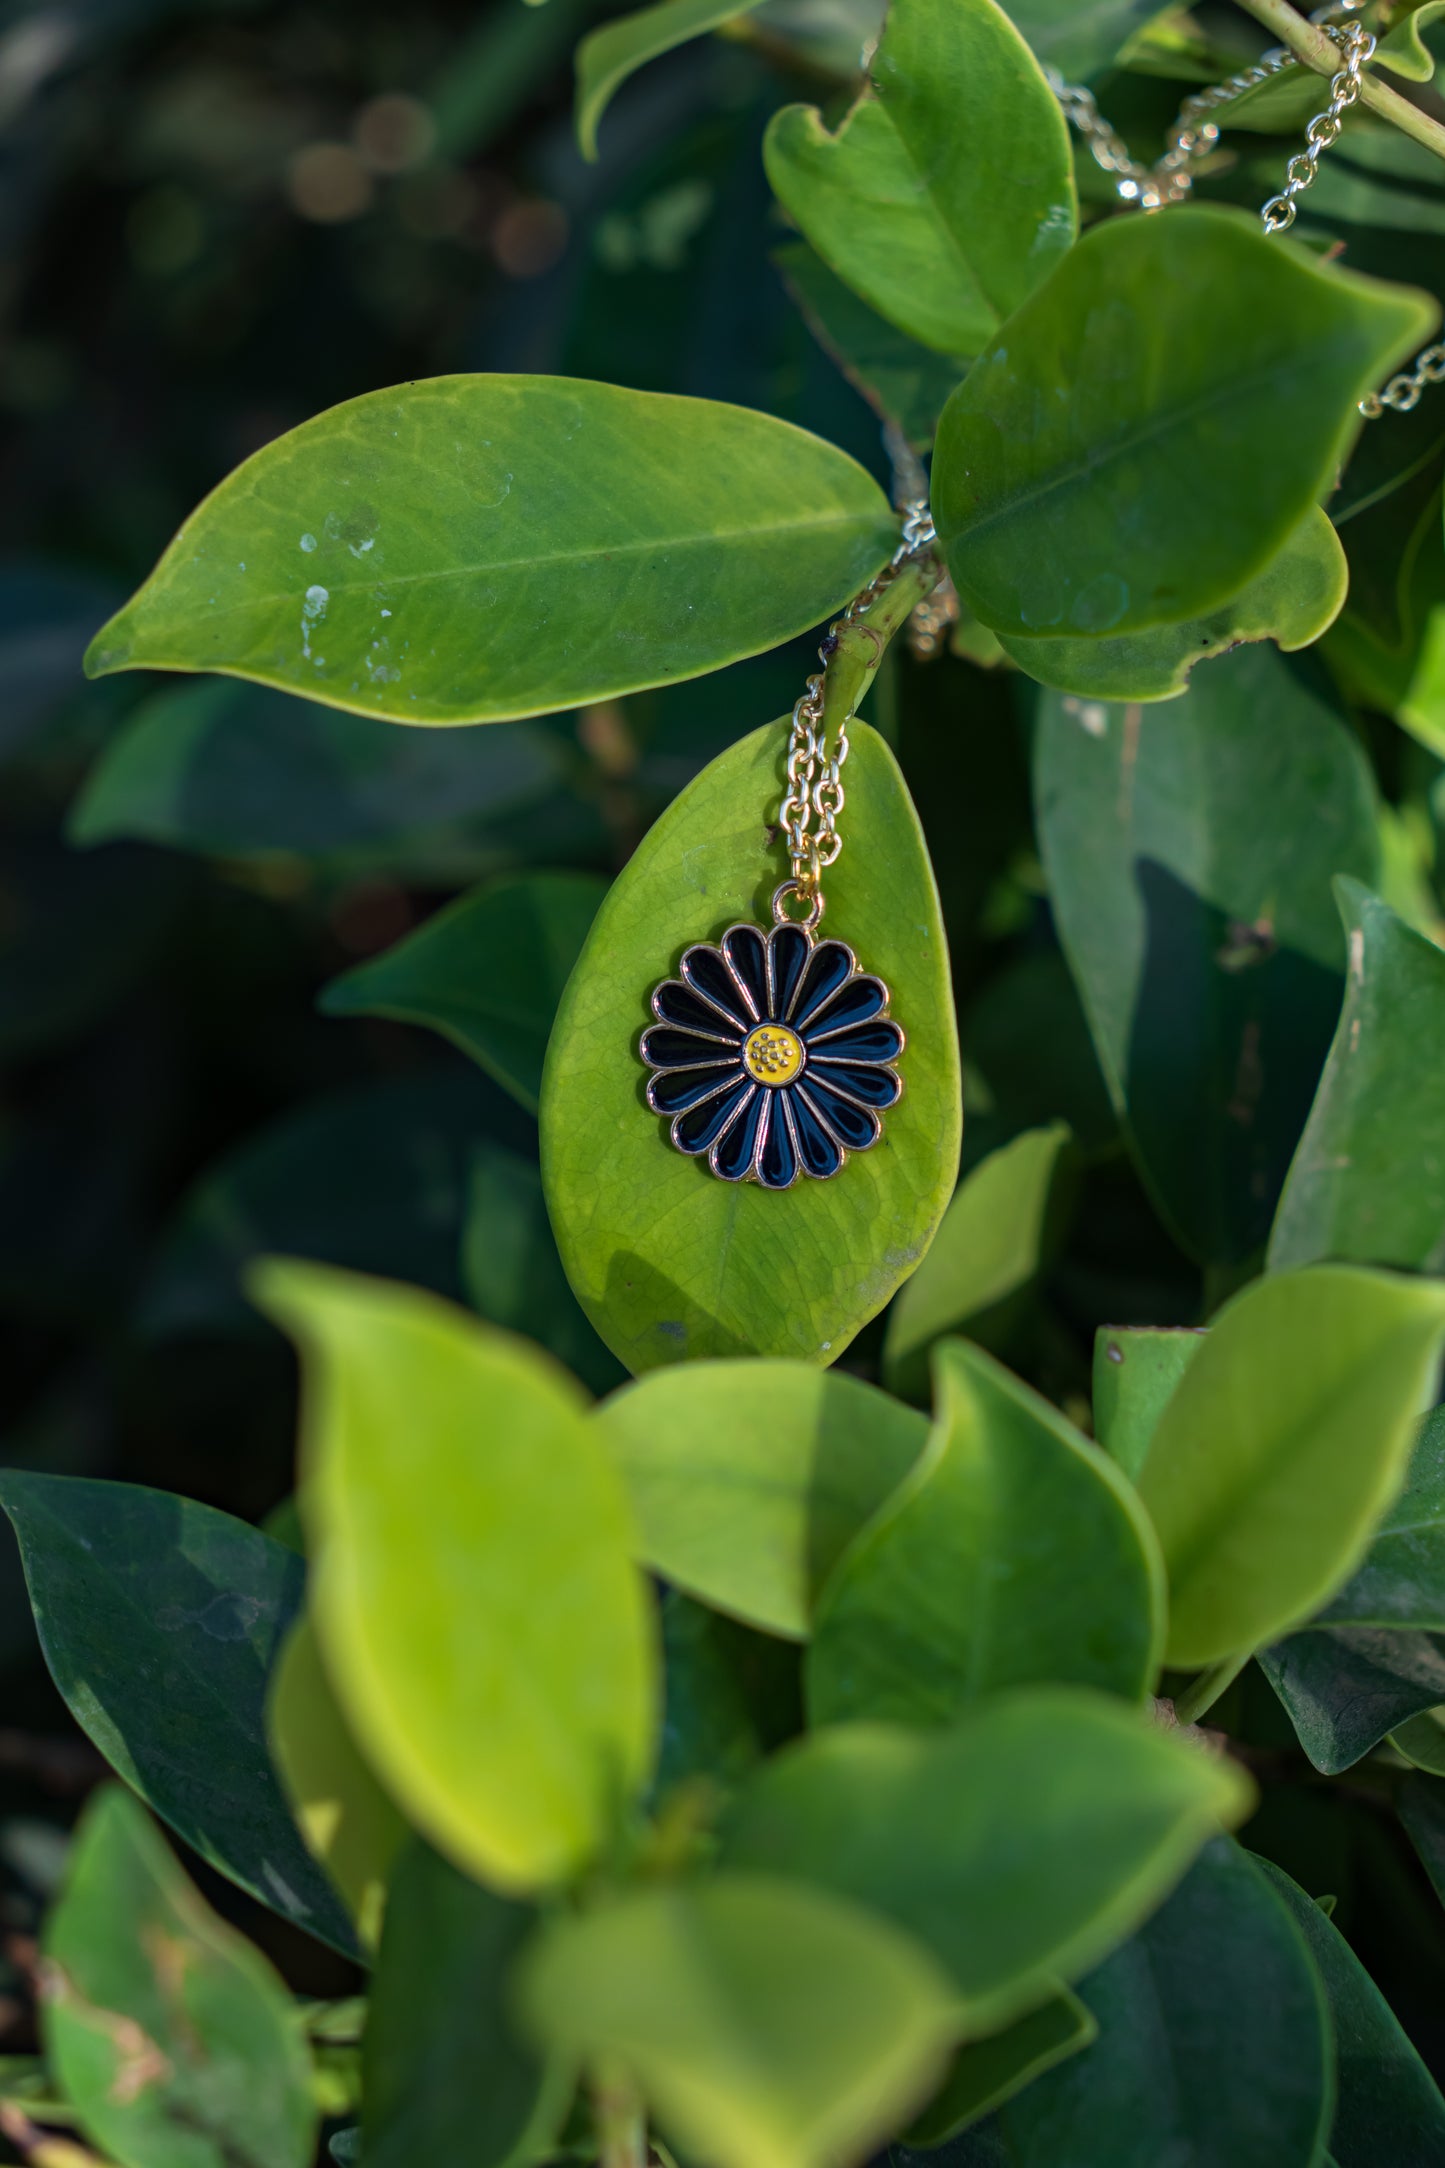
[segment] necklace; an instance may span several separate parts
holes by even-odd
[[[646,1095],[651,1112],[667,1121],[671,1146],[701,1162],[719,1179],[785,1192],[804,1177],[825,1181],[839,1175],[851,1154],[869,1150],[883,1134],[883,1117],[901,1098],[905,1032],[890,1012],[890,988],[842,941],[817,934],[826,908],[822,876],[843,849],[837,821],[846,800],[841,773],[849,751],[846,715],[829,749],[825,697],[828,666],[848,628],[854,628],[905,567],[925,559],[934,541],[933,522],[922,503],[908,506],[901,543],[889,563],[833,623],[818,652],[824,668],[811,676],[792,712],[779,829],[786,838],[791,871],[772,894],[772,926],[734,923],[716,943],[693,943],[681,955],[677,975],[655,986],[650,1005],[655,1022],[643,1032],[638,1053],[650,1073]]]
[[[1085,141],[1096,163],[1114,179],[1116,193],[1123,204],[1153,212],[1190,196],[1197,166],[1217,148],[1221,130],[1211,116],[1251,91],[1304,65],[1290,49],[1280,46],[1265,52],[1257,63],[1185,99],[1167,137],[1165,150],[1152,168],[1136,161],[1086,86],[1069,84],[1050,66],[1043,72],[1069,123]],[[1331,80],[1328,105],[1308,122],[1305,148],[1289,159],[1284,186],[1262,206],[1259,216],[1266,234],[1285,232],[1296,222],[1298,199],[1316,180],[1322,154],[1339,140],[1345,114],[1360,98],[1362,69],[1375,54],[1377,39],[1354,14],[1365,0],[1335,0],[1310,16],[1339,47],[1342,65]],[[1410,370],[1400,372],[1385,386],[1358,403],[1365,420],[1378,420],[1386,411],[1411,412],[1427,386],[1445,381],[1445,342],[1425,347]]]

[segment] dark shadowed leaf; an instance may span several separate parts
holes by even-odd
[[[1086,79],[1100,72],[1121,53],[1130,36],[1158,11],[1153,0],[1011,0],[1010,15],[1040,58],[1069,79]]]
[[[540,1173],[535,1161],[483,1140],[474,1147],[469,1173],[466,1214],[461,1241],[461,1278],[468,1302],[484,1318],[535,1340],[594,1392],[606,1392],[624,1381],[626,1373],[589,1324],[569,1286],[546,1211]]]
[[[264,1703],[283,1640],[301,1605],[305,1567],[294,1553],[226,1513],[143,1486],[9,1471],[0,1479],[0,1498],[17,1531],[43,1652],[57,1685],[81,1725],[111,1764],[204,1859],[274,1910],[351,1954],[357,1945],[345,1910],[298,1834],[268,1757]]]
[[[956,2055],[943,2086],[908,2131],[906,2144],[895,2149],[890,2158],[905,2162],[913,2158],[913,2148],[934,2148],[992,2111],[1047,2071],[1087,2046],[1097,2035],[1097,2024],[1085,2004],[1071,1990],[1062,1990],[997,2034],[965,2044]]]
[[[1215,662],[1168,708],[1104,705],[1046,693],[1039,703],[1034,789],[1055,918],[1091,1023],[1097,1051],[1144,1176],[1166,1220],[1188,1251],[1211,1262],[1241,1259],[1261,1242],[1303,1124],[1338,1011],[1345,952],[1329,882],[1341,870],[1368,877],[1378,860],[1374,786],[1356,737],[1333,705],[1274,651],[1255,647]]]
[[[1258,1660],[1289,1715],[1302,1748],[1315,1767],[1328,1776],[1349,1768],[1410,1718],[1445,1702],[1445,1636],[1365,1627],[1322,1627],[1293,1635],[1259,1652]]]
[[[773,259],[814,335],[861,395],[919,451],[930,447],[942,409],[968,365],[962,358],[939,354],[889,323],[846,285],[808,244],[798,241],[776,252]]]
[[[1445,1410],[1435,1410],[1425,1419],[1414,1447],[1406,1486],[1379,1524],[1362,1565],[1320,1615],[1321,1622],[1422,1629],[1445,1632]]]
[[[597,132],[601,119],[619,88],[638,68],[687,41],[709,31],[758,4],[758,0],[661,0],[656,4],[610,20],[584,37],[576,51],[576,131],[584,156],[594,161],[597,156]]]
[[[467,1053],[530,1111],[536,1112],[546,1045],[560,997],[605,892],[605,883],[584,873],[534,873],[508,879],[457,900],[400,943],[329,983],[321,999],[323,1012],[333,1015],[377,1014],[434,1028]]]
[[[662,1804],[674,1786],[702,1781],[710,1787],[735,1785],[774,1748],[803,1729],[798,1650],[782,1640],[747,1627],[673,1589],[664,1596],[661,1609],[665,1699],[655,1797]]]

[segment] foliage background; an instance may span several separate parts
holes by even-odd
[[[386,383],[459,369],[558,372],[739,402],[806,424],[889,478],[876,419],[815,343],[766,259],[785,239],[760,163],[762,128],[780,102],[837,93],[870,21],[850,0],[771,0],[746,35],[686,45],[630,84],[604,123],[600,163],[584,165],[572,136],[571,46],[596,13],[584,0],[512,5],[71,0],[0,15],[0,833],[0,1285],[7,1464],[146,1481],[260,1520],[290,1491],[295,1412],[292,1356],[237,1298],[235,1265],[261,1249],[296,1250],[487,1301],[466,1241],[479,1153],[536,1161],[532,1121],[437,1038],[398,1024],[320,1013],[320,990],[477,880],[524,865],[614,873],[651,819],[714,752],[791,703],[809,662],[806,644],[687,687],[515,727],[414,736],[349,717],[302,730],[297,703],[218,683],[78,679],[84,639],[144,576],[183,514],[246,453],[325,406]],[[1007,1359],[1080,1416],[1098,1324],[1193,1322],[1224,1289],[1174,1243],[1125,1156],[1052,923],[1031,826],[1027,772],[1035,688],[951,657],[926,668],[895,658],[873,697],[926,822],[945,899],[969,1073],[965,1167],[1022,1130],[1063,1119],[1079,1143],[1066,1239],[1006,1331]],[[1271,1782],[1250,1844],[1341,1899],[1337,1919],[1436,2070],[1445,2073],[1445,1931],[1418,1864],[1361,1779],[1320,1785],[1254,1675],[1256,1705],[1231,1712]],[[64,1831],[102,1769],[44,1677],[8,1529],[0,1539],[0,2053],[34,2046],[29,1940],[62,1861]],[[1361,712],[1381,784],[1410,836],[1393,899],[1433,921],[1433,754]],[[304,1992],[345,1993],[347,1970],[193,1862],[209,1900],[253,1934]],[[154,700],[189,701],[186,763],[102,780],[97,761],[135,711]],[[1363,245],[1350,260],[1445,293],[1445,253],[1433,227]],[[1099,98],[1152,136],[1177,104],[1178,84],[1130,82]],[[1445,421],[1409,425],[1432,488]],[[578,1365],[600,1390],[621,1374],[595,1345]],[[847,1366],[876,1375],[879,1329],[850,1350]]]

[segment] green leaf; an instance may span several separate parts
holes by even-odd
[[[513,2023],[509,1979],[517,1958],[537,1926],[535,1909],[487,1892],[417,1840],[397,1865],[367,2014],[363,2071],[363,2139],[366,2168],[423,2168],[423,2164],[466,2163],[468,2168],[504,2168],[546,2152],[567,2098],[566,2073],[549,2072]]]
[[[986,2115],[1061,2062],[1090,2045],[1099,2029],[1088,2007],[1073,1993],[1065,1988],[994,2036],[966,2043],[956,2055],[942,2088],[909,2129],[906,2145],[894,2149],[891,2159],[908,2163],[914,2147],[933,2148]]]
[[[144,1330],[159,1337],[196,1332],[260,1330],[240,1284],[246,1267],[267,1250],[297,1253],[360,1271],[392,1274],[458,1298],[463,1293],[458,1254],[467,1220],[479,1132],[494,1126],[488,1085],[456,1068],[415,1077],[378,1080],[300,1105],[255,1133],[205,1171],[184,1199],[143,1291],[139,1313]]]
[[[1348,974],[1338,1028],[1279,1206],[1268,1250],[1271,1269],[1285,1269],[1328,1256],[1439,1272],[1445,1265],[1445,1114],[1435,1082],[1445,1058],[1445,955],[1357,882],[1341,879],[1335,890],[1348,941]]]
[[[327,1681],[311,1623],[303,1612],[291,1630],[272,1682],[265,1718],[271,1757],[303,1838],[347,1904],[362,1944],[374,1949],[379,1936],[391,1869],[408,1833],[407,1824],[358,1752]]]
[[[304,1566],[295,1554],[244,1523],[199,1503],[142,1486],[9,1470],[0,1477],[0,1501],[16,1529],[43,1654],[57,1686],[84,1731],[112,1765],[202,1858],[264,1904],[350,1955],[357,1947],[347,1914],[300,1839],[268,1758],[264,1714],[268,1687],[283,1641],[303,1601]]]
[[[709,1609],[674,1589],[663,1598],[661,1617],[666,1693],[655,1797],[664,1804],[672,1788],[703,1778],[713,1787],[734,1785],[773,1749],[803,1728],[797,1648]]]
[[[1294,243],[1264,236],[1238,212],[1186,206],[1167,218],[1110,219],[1094,227],[984,351],[944,412],[933,470],[933,510],[954,582],[974,613],[1003,636],[1119,635],[1197,617],[1226,602],[1275,559],[1332,479],[1360,424],[1354,404],[1431,334],[1438,312],[1425,297],[1322,264]],[[1180,475],[1189,475],[1190,517],[1179,519]]]
[[[791,425],[739,408],[571,379],[499,375],[444,377],[353,398],[263,447],[217,488],[185,525],[143,588],[93,641],[86,664],[93,676],[136,667],[219,671],[302,693],[327,705],[415,724],[486,721],[558,709],[695,676],[788,639],[827,617],[878,570],[893,548],[897,526],[877,485],[846,455]]]
[[[1217,662],[1168,710],[1091,704],[1051,694],[1040,699],[1034,758],[1037,817],[1051,904],[1115,1104],[1159,1213],[1191,1255],[1222,1264],[1246,1258],[1264,1239],[1338,1013],[1344,947],[1328,884],[1340,870],[1370,877],[1378,858],[1374,780],[1353,728],[1301,672],[1269,649],[1251,648]]]
[[[889,1312],[884,1354],[884,1376],[890,1390],[917,1401],[927,1397],[930,1349],[946,1334],[964,1335],[992,1349],[1002,1349],[1064,1236],[1075,1193],[1076,1159],[1071,1133],[1063,1123],[1023,1133],[981,1161],[964,1179],[948,1208],[932,1248]]]
[[[784,865],[768,857],[766,826],[777,806],[787,725],[774,722],[730,747],[682,793],[645,838],[604,902],[560,1006],[544,1077],[541,1117],[543,1175],[554,1228],[571,1284],[600,1335],[634,1373],[686,1359],[749,1354],[831,1363],[889,1298],[925,1252],[954,1186],[961,1121],[959,1060],[944,929],[919,822],[890,750],[867,725],[852,725],[848,788],[854,842],[828,874],[828,925],[892,991],[891,1011],[909,1035],[900,1067],[906,1088],[878,1146],[853,1158],[834,1181],[805,1180],[786,1194],[721,1181],[670,1147],[664,1126],[644,1108],[636,1046],[651,989],[674,969],[680,950],[742,919],[757,920]]]
[[[845,284],[806,243],[797,242],[774,252],[773,260],[813,335],[864,399],[920,452],[931,446],[941,411],[968,365],[963,358],[936,353],[887,322]]]
[[[379,1015],[436,1029],[467,1054],[530,1111],[536,1112],[546,1045],[559,999],[605,892],[604,883],[588,874],[546,871],[507,878],[453,902],[396,945],[329,983],[319,1004],[327,1015]]]
[[[414,837],[460,848],[481,822],[511,819],[556,786],[562,749],[537,726],[475,739],[421,732],[402,737],[381,718],[350,716],[261,687],[219,680],[171,689],[144,700],[107,744],[89,774],[68,819],[70,840],[85,847],[116,837],[132,837],[198,852],[250,857],[288,854],[310,860],[379,860],[394,869]]]
[[[1299,1742],[1312,1764],[1325,1775],[1335,1775],[1350,1767],[1411,1718],[1445,1702],[1445,1636],[1373,1628],[1329,1626],[1298,1633],[1259,1652],[1259,1662],[1289,1716]]]
[[[1009,15],[1041,59],[1069,79],[1086,79],[1098,74],[1119,56],[1132,34],[1158,12],[1157,0],[1010,0]]]
[[[1368,1552],[1358,1570],[1320,1615],[1320,1622],[1445,1631],[1445,1409],[1427,1415],[1414,1445],[1406,1486],[1377,1527]]]
[[[1376,65],[1385,67],[1404,79],[1418,83],[1429,83],[1435,74],[1435,58],[1419,33],[1445,16],[1445,0],[1424,0],[1422,4],[1377,41],[1374,59]]]
[[[806,1639],[819,1592],[846,1547],[918,1460],[929,1434],[925,1418],[857,1379],[796,1362],[716,1362],[679,1364],[635,1383],[601,1405],[592,1421],[628,1489],[639,1539],[639,1561],[700,1600],[775,1635]]]
[[[47,2056],[88,2135],[124,2168],[310,2168],[317,2131],[307,2051],[284,1985],[256,1950],[205,1906],[137,1802],[116,1787],[102,1791],[88,1809],[78,1832],[64,1891],[46,1927],[43,2023]]]
[[[1235,1824],[1249,1811],[1254,1793],[1242,1771],[1110,1699],[1081,1689],[1033,1689],[987,1698],[947,1732],[917,1732],[876,1724],[841,1726],[815,1734],[774,1758],[745,1791],[726,1835],[724,1860],[731,1866],[804,1878],[884,1913],[931,1948],[954,1980],[963,2035],[987,2035],[1096,1963],[1152,1911],[1218,1824]]]
[[[794,104],[773,116],[763,147],[768,177],[783,206],[824,261],[883,316],[923,344],[951,355],[974,354],[1040,283],[1072,244],[1077,227],[1072,158],[1065,121],[1027,46],[992,0],[894,0],[870,72],[870,84],[834,135],[817,109]]]
[[[1416,1768],[1438,1775],[1445,1775],[1445,1727],[1440,1709],[1436,1708],[1406,1719],[1389,1734],[1389,1745]]]
[[[1279,552],[1238,595],[1196,618],[1111,638],[1003,638],[1004,652],[1042,684],[1093,699],[1151,702],[1175,698],[1187,689],[1194,666],[1247,643],[1272,639],[1286,653],[1309,646],[1326,632],[1341,612],[1348,588],[1348,567],[1343,547],[1329,518],[1315,506]]]
[[[462,1231],[461,1276],[469,1304],[490,1322],[533,1338],[592,1390],[605,1393],[622,1382],[626,1373],[590,1326],[569,1287],[547,1215],[540,1174],[535,1162],[483,1141],[474,1150],[469,1176],[465,1222]]]
[[[1096,1440],[1132,1482],[1136,1480],[1146,1459],[1158,1421],[1189,1365],[1203,1345],[1204,1335],[1199,1329],[1138,1327],[1130,1328],[1099,1327],[1096,1337],[1093,1373],[1093,1421]]]
[[[299,1342],[306,1388],[301,1495],[311,1566],[309,1607],[331,1683],[361,1751],[416,1826],[458,1864],[508,1892],[528,1892],[573,1874],[605,1843],[650,1772],[656,1736],[655,1649],[646,1593],[630,1561],[633,1540],[621,1487],[584,1420],[579,1388],[539,1352],[412,1289],[274,1259],[252,1274],[258,1303]]]
[[[1163,1638],[1163,1576],[1153,1533],[1124,1477],[1056,1409],[977,1348],[954,1340],[940,1345],[935,1356],[936,1423],[924,1457],[845,1555],[823,1594],[804,1671],[810,1715],[816,1725],[863,1717],[922,1724],[947,1723],[978,1697],[1013,1686],[1075,1683],[1138,1699],[1154,1680]]]
[[[923,1949],[884,1920],[815,1890],[760,1876],[726,1874],[691,1888],[643,1890],[551,1925],[522,1971],[523,2008],[535,2033],[566,2060],[619,2063],[637,2081],[670,2143],[721,2168],[829,2168],[839,2157],[857,2158],[924,2098],[940,2070],[955,2025],[948,1985]]]
[[[1341,1266],[1321,1266],[1255,1283],[1225,1307],[1163,1412],[1139,1479],[1139,1491],[1159,1533],[1169,1579],[1170,1623],[1166,1657],[1176,1667],[1204,1665],[1258,1646],[1316,1611],[1360,1563],[1376,1525],[1403,1485],[1419,1413],[1433,1399],[1445,1326],[1445,1286]]]
[[[1323,1981],[1332,2017],[1338,2060],[1338,2103],[1329,2136],[1330,2155],[1339,2168],[1374,2168],[1380,2162],[1411,2162],[1411,2168],[1440,2168],[1445,2162],[1445,2104],[1436,2083],[1382,1995],[1343,1936],[1317,1904],[1271,1861],[1261,1859],[1257,1866],[1293,1920]]]
[[[1233,1843],[1212,1842],[1171,1897],[1133,1939],[1083,1984],[1080,1993],[1099,2025],[1096,2043],[1004,2107],[996,2124],[1008,2168],[1058,2168],[1064,2162],[1123,2168],[1160,2168],[1164,2162],[1190,2163],[1192,2168],[1304,2168],[1320,2159],[1333,2105],[1333,2054],[1324,1994],[1302,1937],[1252,1858]]]
[[[744,13],[759,4],[759,0],[660,0],[658,4],[610,20],[584,37],[576,50],[576,134],[585,159],[596,161],[597,132],[601,119],[623,82],[648,62]]]

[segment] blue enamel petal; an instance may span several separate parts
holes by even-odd
[[[879,1018],[873,1022],[832,1033],[826,1019],[819,1030],[808,1032],[806,1042],[814,1059],[860,1063],[893,1063],[902,1055],[905,1034],[892,1019]]]
[[[732,1045],[740,1044],[742,1035],[739,1029],[683,982],[666,981],[656,989],[652,998],[653,1011],[661,1022],[714,1039],[721,1039]]]
[[[754,1159],[760,1124],[768,1094],[760,1087],[753,1087],[752,1097],[711,1151],[709,1157],[713,1172],[725,1180],[740,1181],[749,1173]]]
[[[736,1062],[739,1056],[736,1043],[705,1039],[695,1034],[660,1025],[651,1027],[642,1034],[639,1050],[643,1062],[656,1069],[693,1069]]]
[[[800,1031],[823,1003],[836,995],[852,974],[854,963],[851,951],[840,942],[824,941],[817,944],[805,970],[788,1020]]]
[[[876,1115],[856,1105],[818,1079],[814,1070],[810,1067],[806,1086],[793,1087],[799,1096],[805,1098],[841,1144],[851,1150],[865,1150],[876,1142],[882,1130]]]
[[[647,1085],[647,1101],[653,1112],[665,1118],[684,1113],[720,1092],[732,1088],[733,1084],[742,1080],[742,1072],[734,1066],[723,1069],[662,1072],[653,1076]]]
[[[784,923],[775,927],[768,937],[769,1017],[775,1021],[786,1020],[803,971],[812,949],[812,940],[800,925]]]
[[[679,1150],[694,1156],[710,1151],[730,1119],[749,1097],[756,1095],[759,1088],[744,1077],[722,1094],[678,1116],[672,1126],[672,1141]],[[749,1116],[744,1114],[741,1121],[745,1124]]]
[[[755,926],[738,925],[730,928],[723,938],[722,949],[743,989],[744,995],[757,1021],[768,1016],[768,994],[766,972],[767,951],[766,938]]]
[[[776,1095],[789,1101],[795,1135],[802,1164],[808,1174],[818,1179],[828,1179],[837,1173],[842,1164],[843,1154],[838,1141],[824,1125],[808,1102],[796,1089],[789,1089]]]
[[[866,974],[861,974],[851,980],[825,1004],[815,1004],[808,1020],[805,1036],[811,1041],[815,1036],[860,1026],[879,1016],[888,1000],[887,990],[880,979]]]
[[[873,1066],[850,1067],[814,1059],[809,1065],[807,1074],[811,1080],[837,1090],[868,1108],[882,1111],[895,1105],[901,1095],[902,1085],[896,1073],[890,1069]]]
[[[764,1115],[766,1127],[757,1158],[757,1175],[762,1187],[781,1191],[791,1186],[798,1174],[798,1157],[787,1119],[787,1092],[780,1090],[769,1093]]]
[[[732,1020],[743,1033],[749,1030],[754,1020],[749,1014],[739,989],[719,950],[699,943],[686,951],[681,958],[680,972],[689,985]]]

